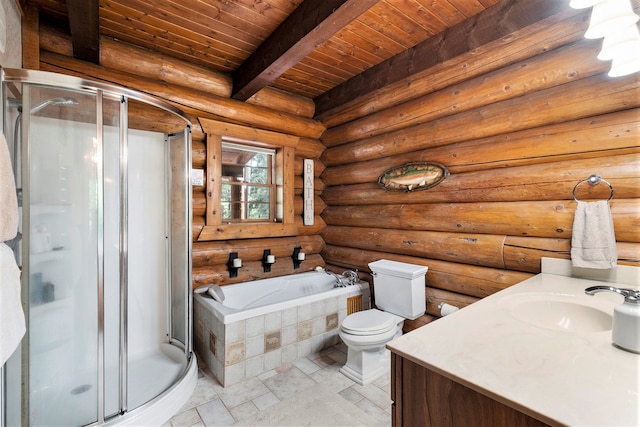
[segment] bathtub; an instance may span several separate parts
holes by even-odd
[[[224,303],[219,302],[204,294],[194,295],[194,338],[195,350],[221,384],[225,387],[256,376],[285,364],[338,343],[338,331],[340,323],[350,312],[370,308],[370,291],[368,283],[362,281],[352,286],[334,287],[335,278],[323,272],[307,272],[297,274],[223,286]]]

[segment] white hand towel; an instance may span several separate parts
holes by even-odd
[[[24,314],[22,309],[20,293],[20,270],[16,264],[13,252],[6,244],[0,242],[0,366],[2,366],[15,350],[19,344],[26,331]]]
[[[573,266],[578,267],[600,269],[609,269],[617,266],[617,249],[613,222],[608,201],[586,202],[578,201],[573,224],[571,256]]]
[[[9,152],[4,135],[0,132],[0,242],[11,240],[16,236],[18,228],[18,208],[14,176]]]

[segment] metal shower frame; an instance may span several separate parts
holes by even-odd
[[[184,162],[187,176],[191,168],[191,123],[181,111],[172,105],[149,95],[125,88],[75,77],[33,70],[0,68],[0,99],[3,103],[0,112],[4,132],[8,125],[5,114],[8,97],[4,90],[4,82],[24,84],[22,88],[23,110],[30,113],[30,85],[36,85],[87,92],[96,96],[96,120],[98,151],[102,154],[102,119],[103,96],[119,98],[122,104],[120,110],[120,150],[126,152],[128,128],[128,100],[133,99],[156,107],[180,117],[185,123],[184,135],[185,145]],[[127,416],[127,298],[128,282],[126,273],[128,252],[127,243],[127,162],[120,154],[120,269],[122,273],[120,277],[120,365],[121,369],[119,413],[115,416]],[[184,199],[187,203],[184,220],[185,228],[185,241],[187,247],[185,285],[184,342],[174,337],[171,303],[171,286],[167,286],[167,330],[172,344],[179,344],[183,349],[188,363],[183,375],[189,371],[189,366],[195,360],[192,356],[192,296],[191,277],[192,263],[191,217],[192,197],[189,177],[185,176]],[[103,191],[102,166],[100,161],[98,167],[99,184],[98,223],[98,349],[98,411],[97,422],[89,425],[100,425],[109,420],[104,413],[104,286],[103,219],[104,205],[102,199]],[[28,385],[29,329],[27,323],[27,331],[22,343],[22,364],[22,422],[28,424],[28,410],[29,394]],[[28,133],[23,131],[21,137],[21,171],[29,170]],[[29,223],[30,203],[24,203],[23,208],[22,239],[29,241],[30,227]],[[4,375],[0,366],[0,426],[4,424]],[[28,245],[22,245],[22,277],[29,277],[29,262]],[[172,279],[171,268],[172,248],[167,247],[167,272],[168,284]],[[24,199],[29,201],[29,174],[22,174],[22,186],[26,191]],[[22,129],[29,129],[30,114],[22,114]],[[23,285],[23,300],[29,310],[28,289]],[[157,397],[135,409],[142,409],[153,404]],[[169,217],[165,230],[169,231],[171,226]],[[170,137],[166,136],[165,151]],[[167,191],[172,187],[169,181]]]

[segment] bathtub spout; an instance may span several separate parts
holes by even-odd
[[[344,287],[346,286],[343,281],[343,277],[336,273],[328,270],[326,270],[326,273],[334,277],[336,281],[336,282],[334,285],[334,287]]]
[[[343,283],[343,277],[335,273],[320,266],[319,266],[315,268],[315,271],[322,272],[334,277],[335,281],[334,287],[343,287],[347,286]]]

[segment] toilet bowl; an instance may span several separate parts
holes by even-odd
[[[339,336],[348,348],[347,362],[339,371],[360,385],[365,385],[373,381],[388,370],[389,352],[385,347],[388,342],[401,335],[404,318],[375,309],[355,313],[349,316],[342,322],[339,332]]]
[[[385,347],[388,342],[402,335],[402,328],[405,319],[415,319],[425,313],[424,278],[428,267],[386,260],[379,260],[369,264],[374,278],[374,290],[377,308],[349,314],[340,325],[339,336],[348,348],[347,362],[339,371],[360,385],[367,385],[390,369],[389,352]]]

